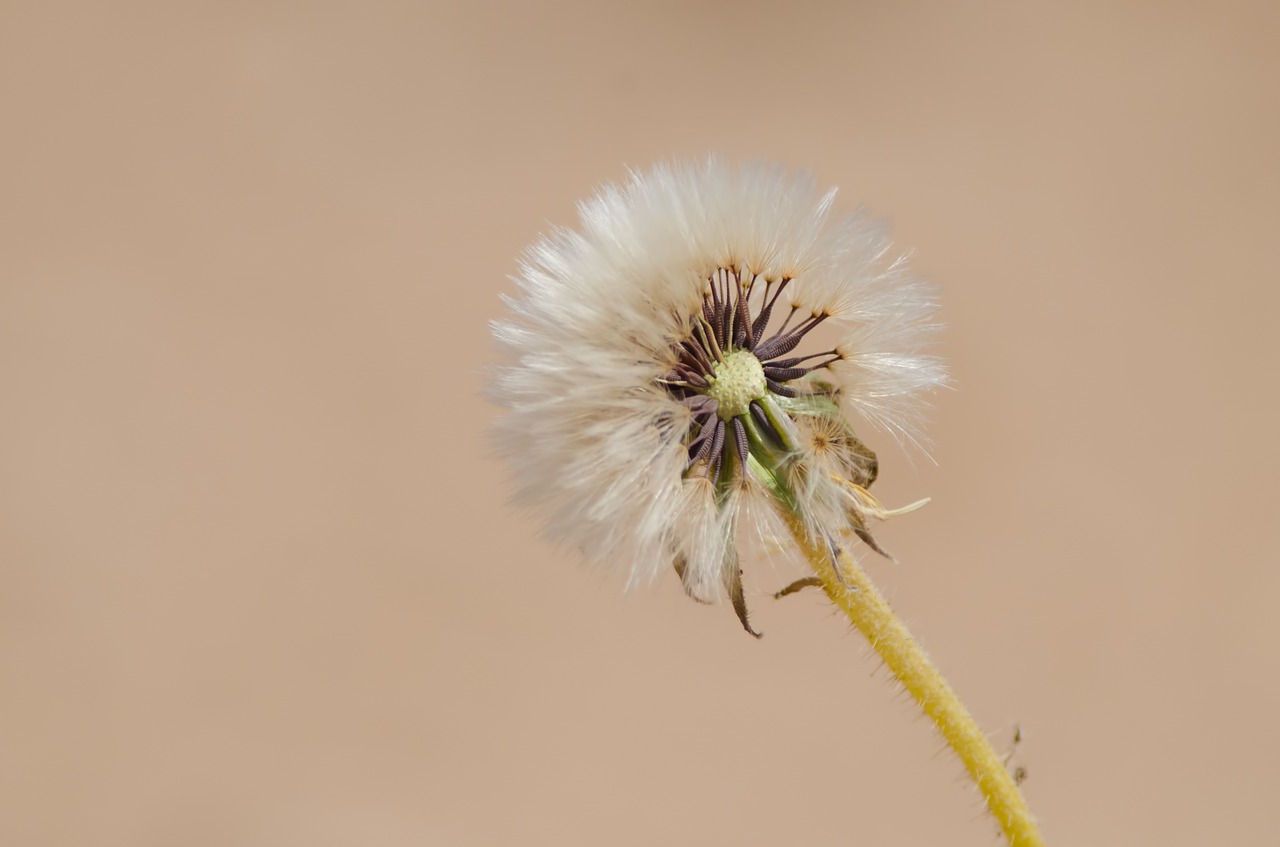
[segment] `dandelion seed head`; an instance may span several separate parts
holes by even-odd
[[[835,191],[819,192],[812,178],[763,163],[737,167],[714,158],[631,173],[626,184],[606,186],[579,207],[579,227],[552,231],[523,254],[508,315],[492,327],[505,360],[494,370],[491,393],[506,410],[496,433],[516,477],[517,499],[545,517],[548,536],[579,549],[589,562],[624,570],[631,584],[647,582],[673,566],[691,596],[712,602],[729,595],[747,629],[738,547],[776,536],[780,511],[797,517],[812,537],[830,543],[850,532],[866,533],[864,501],[847,493],[840,480],[864,489],[876,479],[876,455],[855,435],[850,420],[870,422],[906,442],[919,441],[921,397],[946,380],[942,363],[928,352],[935,308],[932,288],[911,275],[881,226],[859,211],[841,218],[834,211]],[[816,342],[823,334],[841,338],[835,346]]]

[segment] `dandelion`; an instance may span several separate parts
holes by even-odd
[[[764,527],[744,527],[743,512],[766,501],[804,522],[809,539],[834,545],[853,531],[870,542],[867,518],[880,514],[865,489],[875,480],[877,460],[845,421],[848,412],[912,440],[919,419],[912,401],[945,378],[940,362],[923,351],[933,326],[933,293],[895,258],[883,228],[860,215],[839,219],[831,211],[835,192],[819,193],[811,180],[768,165],[735,169],[713,160],[689,167],[659,167],[620,188],[607,188],[581,208],[582,231],[557,231],[528,250],[518,282],[524,298],[508,302],[514,315],[494,328],[512,363],[499,371],[496,394],[512,411],[501,425],[501,442],[519,477],[519,498],[548,516],[550,534],[581,550],[588,562],[627,567],[632,583],[647,581],[674,566],[691,596],[712,602],[727,594],[749,632],[740,574],[737,534],[771,532],[766,507]],[[819,327],[837,330],[835,346],[813,345]]]
[[[579,208],[580,229],[560,229],[536,242],[524,255],[509,316],[493,326],[506,361],[495,370],[493,396],[508,409],[497,434],[516,476],[517,499],[545,517],[548,536],[579,550],[588,563],[625,570],[632,585],[674,569],[691,598],[710,603],[727,597],[744,629],[753,634],[741,579],[742,550],[790,536],[815,573],[781,592],[818,584],[866,635],[958,751],[1012,840],[1028,845],[1029,814],[1003,766],[956,698],[849,554],[853,539],[883,554],[871,531],[873,522],[913,508],[886,510],[869,491],[879,472],[876,455],[857,434],[862,424],[909,444],[919,443],[922,398],[946,381],[945,369],[928,348],[936,326],[933,288],[910,274],[881,225],[858,213],[841,217],[834,210],[835,191],[819,192],[811,178],[761,164],[736,168],[714,158],[696,164],[660,166],[603,190]]]

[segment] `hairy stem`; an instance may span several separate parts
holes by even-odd
[[[832,602],[846,614],[937,727],[971,775],[1012,847],[1042,847],[1045,843],[1020,792],[1004,764],[958,697],[858,564],[845,552],[839,554],[840,575],[833,569],[832,552],[811,543],[799,522],[789,515],[790,529]]]

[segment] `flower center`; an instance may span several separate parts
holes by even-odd
[[[753,353],[747,350],[735,350],[713,365],[714,374],[705,395],[718,403],[717,413],[720,419],[727,421],[750,412],[750,403],[761,399],[766,395],[768,388],[763,366]]]
[[[763,446],[767,441],[788,450],[788,440],[777,427],[778,403],[792,398],[830,392],[830,387],[820,383],[788,385],[843,358],[836,349],[805,355],[790,355],[809,332],[829,317],[826,311],[813,311],[805,318],[796,304],[776,329],[770,327],[774,308],[792,278],[770,279],[729,267],[718,269],[708,277],[700,312],[690,317],[688,336],[672,347],[677,359],[675,367],[658,383],[692,412],[686,442],[689,458],[686,474],[703,462],[709,477],[725,485],[733,476],[724,474],[726,455],[736,454],[738,469],[745,470],[750,452],[770,449]]]

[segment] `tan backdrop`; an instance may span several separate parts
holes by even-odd
[[[632,597],[537,539],[536,523],[504,506],[507,486],[484,433],[496,412],[478,396],[492,352],[487,332],[519,250],[550,224],[573,222],[574,202],[631,165],[708,152],[780,159],[841,187],[844,208],[866,202],[941,287],[956,390],[938,398],[935,465],[882,444],[885,501],[935,500],[881,533],[902,562],[869,565],[1003,750],[1020,723],[1027,793],[1053,846],[1259,844],[1276,838],[1279,568],[1275,551],[1280,93],[1277,4],[798,3],[784,13],[765,4],[5,3],[0,9],[0,844],[102,847],[337,845],[993,845],[995,836],[960,768],[854,635],[813,595],[775,604],[765,596],[791,575],[760,568],[748,575],[762,643],[743,635],[729,610],[688,603],[673,579]]]

